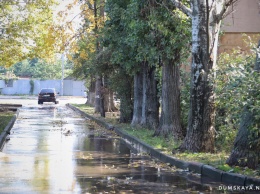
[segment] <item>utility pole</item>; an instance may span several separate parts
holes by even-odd
[[[62,72],[61,85],[61,90],[60,95],[63,96],[63,87],[64,73],[64,61],[65,63],[64,57],[64,53],[62,53],[61,58],[62,68]]]

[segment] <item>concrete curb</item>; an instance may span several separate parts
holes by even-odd
[[[11,134],[10,133],[10,129],[11,130],[19,114],[19,110],[17,110],[15,114],[12,118],[11,120],[0,135],[0,151],[1,151],[5,143],[7,135]]]
[[[158,150],[155,149],[149,145],[141,141],[135,137],[128,134],[119,128],[118,128],[92,116],[91,116],[75,107],[69,104],[67,104],[68,107],[77,112],[81,114],[82,116],[95,121],[97,124],[110,130],[112,129],[120,136],[124,139],[126,143],[132,147],[135,151],[147,153],[153,157],[158,159],[163,162],[169,164],[178,168],[190,171],[196,173],[201,174],[201,176],[209,177],[216,181],[232,185],[245,186],[252,185],[256,186],[260,186],[260,179],[253,178],[238,174],[232,173],[228,173],[217,169],[211,166],[196,162],[186,162],[162,153]]]

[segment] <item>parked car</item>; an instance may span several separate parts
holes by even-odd
[[[38,104],[43,104],[45,102],[52,102],[56,104],[58,104],[57,98],[57,94],[58,94],[60,93],[56,93],[56,92],[55,88],[45,88],[41,89],[41,90],[38,96]]]

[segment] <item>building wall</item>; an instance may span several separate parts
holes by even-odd
[[[259,33],[260,31],[260,0],[240,0],[233,6],[231,6],[228,13],[230,13],[223,21],[222,29],[226,32],[232,32],[247,33],[245,32],[254,33]]]
[[[257,43],[260,38],[260,0],[239,0],[235,5],[231,7],[229,11],[229,15],[223,20],[222,25],[222,29],[223,35],[220,36],[219,47],[219,53],[224,52],[229,52],[235,48],[240,48],[242,52],[247,51],[250,49],[245,42],[248,42],[243,35],[244,34],[250,37],[253,42]]]
[[[10,84],[6,84],[4,80],[0,80],[1,92],[1,94],[8,95],[28,95],[30,94],[31,86],[30,80],[26,79],[27,80],[13,80]],[[68,96],[84,96],[84,92],[86,89],[84,84],[85,82],[84,81],[64,80],[63,83],[63,95]],[[34,81],[34,85],[33,94],[36,95],[39,93],[42,88],[55,88],[57,92],[61,93],[61,80],[32,80]]]
[[[260,33],[235,33],[229,32],[231,33],[225,33],[225,34],[220,36],[220,42],[218,50],[219,53],[226,52],[230,52],[234,49],[240,49],[242,53],[243,52],[246,52],[250,50],[251,49],[248,44],[248,37],[250,37],[251,41],[255,43],[258,43],[258,40],[260,40]]]

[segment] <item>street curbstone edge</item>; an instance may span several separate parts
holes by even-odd
[[[6,137],[10,134],[10,130],[11,130],[19,114],[19,110],[18,108],[15,114],[12,118],[11,120],[4,129],[0,135],[0,151],[1,151],[5,143],[6,139]]]
[[[91,116],[75,107],[69,104],[66,105],[75,111],[80,113],[83,116],[95,121],[98,125],[99,124],[107,129],[113,127],[114,131],[129,145],[134,149],[134,151],[144,152],[150,155],[155,158],[156,158],[165,163],[176,167],[185,170],[196,173],[201,174],[202,178],[204,176],[212,178],[213,180],[227,184],[240,185],[242,186],[247,185],[251,185],[260,186],[260,179],[253,178],[238,174],[232,173],[228,173],[221,170],[215,168],[211,166],[196,162],[188,162],[177,159],[168,155],[164,154],[158,150],[157,150],[133,136],[128,134],[119,128],[109,124],[96,118]]]

